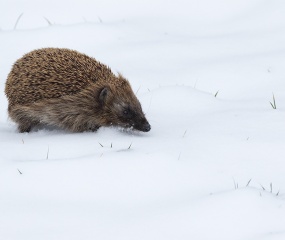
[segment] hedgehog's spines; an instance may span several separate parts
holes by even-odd
[[[43,99],[58,98],[64,95],[72,95],[77,93],[89,85],[98,81],[111,81],[117,77],[111,72],[109,67],[86,55],[73,50],[54,48],[44,48],[25,54],[21,59],[17,60],[8,76],[5,89],[5,92],[9,100],[10,105],[31,103]],[[35,92],[35,87],[38,92]]]

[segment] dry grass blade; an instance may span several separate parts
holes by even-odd
[[[266,190],[261,184],[260,185],[264,191]]]
[[[233,177],[234,188],[237,189],[238,189],[238,182],[237,184],[234,178]]]
[[[19,21],[23,15],[25,13],[21,13],[18,17],[15,24],[13,29],[16,30],[17,26],[19,22]]]
[[[141,87],[140,85],[138,89],[136,92],[136,95],[138,93]]]
[[[275,98],[274,93],[273,96],[273,104],[271,101],[270,104],[271,105],[273,109],[277,109]]]
[[[247,184],[246,187],[248,187],[252,179],[250,179]]]
[[[43,17],[47,22],[49,26],[52,26],[52,23],[49,21],[50,20],[45,17]]]
[[[46,158],[47,160],[49,157],[49,146],[48,146]]]
[[[132,144],[133,143],[131,143],[128,148],[129,150],[131,148]]]
[[[181,153],[180,151],[178,158],[178,160],[180,160],[181,154]]]

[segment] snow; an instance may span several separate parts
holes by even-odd
[[[117,239],[214,240],[238,240],[285,239],[285,178],[284,174],[285,138],[285,50],[284,46],[285,36],[285,3],[280,0],[267,1],[259,0],[206,0],[146,1],[110,0],[102,1],[14,0],[0,3],[0,103],[0,240],[75,239]],[[120,72],[129,79],[141,103],[152,128],[148,133],[133,132],[115,128],[101,128],[95,133],[70,133],[59,129],[45,128],[22,134],[18,133],[15,124],[9,120],[7,113],[7,100],[4,93],[5,81],[13,63],[25,53],[41,47],[62,47],[74,49],[87,54],[110,66],[114,72]],[[268,102],[273,102],[273,93],[276,99],[277,109],[273,109]],[[23,14],[15,28],[15,23],[22,12]]]

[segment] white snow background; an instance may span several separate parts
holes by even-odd
[[[217,240],[285,240],[285,2],[280,0],[179,0],[173,1],[151,0],[138,1],[122,0],[51,0],[47,1],[31,0],[0,1],[0,240],[95,240]],[[7,113],[7,100],[4,93],[5,82],[13,63],[25,53],[41,47],[62,47],[74,49],[89,55],[110,66],[114,72],[120,72],[129,80],[141,103],[152,128],[148,133],[131,132],[113,128],[101,128],[95,133],[71,133],[60,130],[45,128],[22,134],[18,133],[15,124],[9,120]],[[274,93],[277,109],[272,108]]]

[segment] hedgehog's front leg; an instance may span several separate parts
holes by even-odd
[[[10,118],[18,124],[18,128],[19,132],[23,133],[24,132],[30,132],[32,128],[36,126],[39,122],[31,117],[30,115],[29,117],[29,111],[22,106],[12,106],[14,107],[9,107],[9,114]]]
[[[19,123],[18,126],[18,130],[20,133],[29,132],[31,131],[32,127],[32,125],[31,124],[27,124]]]

